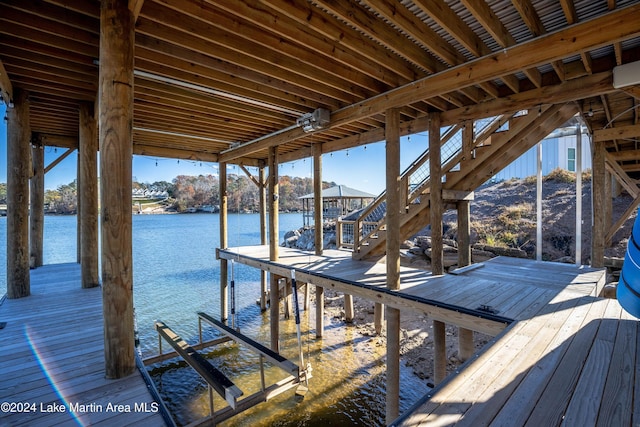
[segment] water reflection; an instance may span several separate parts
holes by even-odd
[[[311,361],[314,376],[309,380],[309,390],[303,400],[296,398],[294,388],[265,403],[260,404],[220,424],[222,426],[369,426],[384,425],[386,390],[385,378],[386,370],[385,363],[386,351],[384,338],[360,334],[358,328],[346,324],[338,319],[325,317],[325,336],[321,339],[315,339],[315,308],[311,307],[308,311],[301,313],[303,336],[303,348],[305,359]],[[162,395],[178,423],[183,425],[209,415],[209,397],[206,383],[190,368],[183,362],[174,362],[153,368],[152,374]],[[259,391],[261,383],[258,356],[247,348],[231,343],[215,347],[207,355],[215,366],[226,374],[244,393],[243,398]],[[413,375],[410,369],[403,366],[401,370],[401,412],[407,408],[429,390],[425,383]],[[280,321],[281,353],[298,365],[298,350],[295,323],[293,319]],[[239,322],[242,332],[267,346],[270,342],[268,315],[258,313],[252,321]],[[284,378],[288,375],[278,368],[265,364],[268,368],[265,373],[267,386]],[[227,405],[222,398],[215,396],[214,407],[219,410]]]

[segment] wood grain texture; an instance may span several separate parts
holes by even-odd
[[[102,270],[105,331],[105,356],[106,374],[108,378],[121,378],[131,374],[135,368],[134,346],[132,250],[132,217],[131,200],[133,97],[134,23],[126,0],[101,1],[100,74],[100,109],[99,130],[100,134],[101,192]]]

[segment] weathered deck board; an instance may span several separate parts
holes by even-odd
[[[102,303],[101,288],[81,289],[79,264],[61,264],[42,267],[31,272],[31,297],[14,300],[5,300],[0,307],[0,320],[8,324],[0,332],[1,349],[0,356],[0,402],[27,402],[36,404],[36,412],[16,413],[0,412],[0,425],[105,425],[165,425],[163,418],[153,405],[154,401],[142,377],[138,372],[119,380],[105,380],[104,366]],[[95,404],[93,411],[71,414],[67,405],[66,412],[45,412],[40,410],[54,404]],[[126,406],[109,411],[109,404]],[[118,409],[131,409],[130,413]]]
[[[637,320],[624,312],[617,301],[598,298],[605,282],[604,270],[577,267],[570,265],[509,258],[496,258],[485,263],[483,268],[473,269],[458,275],[433,276],[427,273],[404,267],[401,273],[401,290],[391,295],[385,294],[385,302],[428,313],[430,309],[420,305],[445,303],[438,319],[463,327],[469,319],[454,312],[456,308],[473,311],[480,305],[489,305],[513,322],[496,336],[492,343],[463,365],[459,373],[449,377],[393,424],[398,426],[469,425],[513,426],[568,425],[636,425],[640,417],[640,358],[636,355],[640,347],[640,328]],[[384,285],[385,269],[383,264],[355,265],[348,252],[328,251],[326,259],[284,249],[278,262],[270,263],[264,247],[233,248],[240,262],[284,275],[292,268],[301,269],[309,275],[307,282],[314,283],[314,277],[341,292],[357,294],[376,301],[377,293]],[[403,303],[414,297],[417,303]],[[359,287],[367,287],[372,292],[364,292]]]

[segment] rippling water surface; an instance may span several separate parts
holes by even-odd
[[[219,246],[219,216],[215,214],[179,215],[138,215],[133,218],[134,284],[134,302],[143,355],[150,356],[158,353],[158,338],[153,326],[155,320],[162,320],[191,344],[198,341],[197,311],[204,311],[219,319],[218,262],[215,258],[215,248]],[[309,382],[309,391],[303,400],[297,399],[291,389],[267,403],[261,404],[222,424],[229,426],[372,426],[384,424],[385,404],[385,345],[380,338],[360,334],[355,327],[346,325],[339,319],[325,317],[325,336],[320,340],[315,339],[315,309],[311,307],[302,313],[303,353],[313,367],[313,377]],[[150,367],[152,375],[175,419],[183,425],[209,414],[209,400],[206,385],[193,370],[177,359]],[[259,297],[259,271],[236,263],[233,268],[237,290],[237,324],[243,333],[267,346],[270,342],[268,313],[261,313],[256,301]],[[224,344],[210,350],[208,354],[213,364],[228,375],[246,396],[260,390],[259,358],[248,349],[232,344]],[[76,262],[76,216],[45,216],[44,264]],[[260,244],[259,217],[254,214],[230,214],[228,239],[231,246]],[[405,410],[428,390],[425,384],[412,375],[409,369],[403,367],[401,374],[401,410]],[[298,364],[298,350],[295,324],[293,320],[281,322],[281,352]],[[280,241],[286,231],[300,227],[302,222],[301,214],[280,214]],[[6,266],[6,218],[0,218],[0,263]],[[286,373],[270,366],[265,377],[268,385],[286,377]],[[0,276],[0,293],[6,290],[6,275]],[[226,403],[216,397],[214,407],[220,410]],[[205,338],[214,337],[213,329],[205,327]]]

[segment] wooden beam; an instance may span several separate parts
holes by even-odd
[[[332,112],[327,130],[375,115],[383,113],[386,109],[400,107],[481,83],[529,68],[565,58],[567,51],[584,51],[620,40],[634,37],[640,34],[640,30],[632,17],[640,13],[640,5],[632,5],[606,14],[600,17],[582,22],[565,29],[544,35],[523,43],[440,72]],[[227,161],[243,156],[280,144],[298,139],[306,135],[299,127],[251,143],[243,144],[222,154],[220,159]]]
[[[434,353],[434,381],[435,385],[440,384],[446,377],[446,368],[447,364],[446,349],[446,330],[444,322],[433,320],[433,331]]]
[[[636,125],[631,125],[607,128],[605,129],[594,130],[593,135],[593,140],[594,142],[615,140],[629,138],[636,138],[640,137],[640,124],[634,124]]]
[[[90,288],[99,286],[99,247],[98,243],[99,231],[98,174],[97,155],[98,151],[97,124],[93,111],[94,103],[84,103],[80,105],[79,135],[80,145],[79,154],[79,181],[78,196],[82,207],[79,220],[80,226],[80,240],[82,288]]]
[[[0,96],[6,105],[13,108],[13,88],[7,72],[1,60],[0,61]]]
[[[622,151],[608,152],[608,156],[609,156],[611,160],[618,162],[625,161],[636,161],[640,160],[640,149],[635,150],[626,150]],[[603,141],[597,141],[600,142],[605,142]]]
[[[640,85],[635,85],[637,86],[624,87],[626,88],[619,89],[631,96],[638,100],[640,100]]]
[[[323,225],[324,223],[323,216],[322,183],[322,144],[314,144],[312,149],[313,151],[313,169],[314,173],[313,180],[314,202],[314,224],[315,254],[320,256],[323,252]]]
[[[386,308],[387,328],[387,358],[386,363],[387,367],[386,380],[386,424],[389,425],[398,417],[399,413],[400,379],[400,327],[401,313],[399,309],[387,306]]]
[[[137,21],[139,15],[141,10],[144,3],[144,0],[129,0],[129,4],[128,6],[134,18],[134,22]]]
[[[110,378],[121,378],[131,374],[136,370],[134,343],[132,252],[132,225],[131,192],[133,99],[134,35],[134,22],[126,0],[101,1],[100,36],[100,110],[99,129],[100,135],[101,191],[102,265],[104,325],[105,377]]]
[[[625,189],[633,198],[637,197],[640,192],[637,184],[622,168],[616,160],[612,157],[611,153],[605,152],[606,168],[616,179]]]
[[[200,151],[185,150],[181,149],[165,147],[153,146],[145,144],[136,144],[133,145],[133,154],[138,155],[185,160],[211,162],[218,162],[218,156],[217,154]]]
[[[613,236],[624,224],[637,209],[640,204],[640,195],[636,194],[634,198],[629,206],[617,221],[607,231],[605,238],[605,244],[609,244],[612,240]]]
[[[70,148],[64,152],[48,165],[46,167],[44,170],[45,174],[52,170],[55,167],[72,153],[76,150],[72,148]]]
[[[260,230],[260,239],[261,245],[267,245],[267,193],[265,172],[265,168],[263,165],[259,167],[258,179],[259,183],[258,189],[259,195]],[[267,284],[267,272],[262,270],[261,271],[261,295],[260,299],[261,311],[266,311],[267,307],[267,297],[268,293]]]
[[[604,258],[605,236],[606,225],[604,218],[605,208],[604,204],[608,202],[605,199],[605,177],[606,173],[605,166],[605,151],[604,142],[593,142],[594,150],[592,154],[592,196],[594,217],[592,227],[592,239],[591,262],[592,267],[597,268],[603,267]]]
[[[43,265],[44,214],[44,151],[42,146],[36,145],[31,148],[33,173],[30,180],[30,213],[29,217],[30,221],[30,267],[34,269]]]
[[[279,204],[278,200],[279,196],[278,173],[278,146],[269,148],[268,158],[269,176],[268,194],[269,206],[269,257],[270,261],[277,261],[279,257],[278,244],[278,216]],[[271,339],[271,350],[279,352],[279,282],[278,277],[274,274],[270,274],[270,317]]]
[[[301,282],[312,283],[337,292],[347,293],[364,298],[371,301],[378,301],[382,304],[403,310],[408,310],[424,314],[438,320],[495,336],[503,330],[508,322],[503,322],[489,319],[473,314],[454,311],[445,307],[433,305],[419,299],[408,299],[397,295],[393,292],[344,282],[337,279],[320,274],[316,275],[313,271],[296,270],[296,279]],[[275,263],[241,255],[234,251],[219,251],[219,258],[234,259],[246,265],[267,271],[274,275],[286,276],[290,275],[291,268],[283,264]]]
[[[330,127],[339,126],[380,113],[389,108],[398,107],[496,78],[531,67],[563,59],[567,51],[583,51],[619,40],[631,38],[640,34],[640,29],[631,15],[640,12],[640,5],[633,5],[607,14],[595,19],[585,21],[565,29],[536,38],[532,40],[424,78],[331,113]]]
[[[36,139],[41,145],[46,146],[62,147],[63,148],[77,149],[79,144],[77,137],[73,137],[57,135],[42,133],[35,134]]]
[[[386,191],[387,197],[386,212],[386,219],[387,235],[386,244],[387,288],[396,290],[400,288],[400,237],[399,233],[400,227],[400,214],[404,209],[406,204],[406,200],[401,200],[400,177],[401,173],[400,166],[400,144],[399,127],[400,119],[398,109],[389,109],[386,114],[385,134],[386,144]]]
[[[432,113],[429,130],[429,154],[430,176],[430,194],[429,198],[430,208],[431,240],[432,247],[431,256],[431,270],[434,275],[439,275],[444,274],[443,253],[443,230],[442,226],[443,216],[442,173],[441,154],[440,117],[439,113]]]
[[[29,179],[32,168],[30,161],[30,136],[28,95],[24,90],[16,89],[13,101],[15,107],[7,109],[7,170],[11,172],[7,174],[7,297],[11,299],[25,297],[30,295],[29,251]]]

